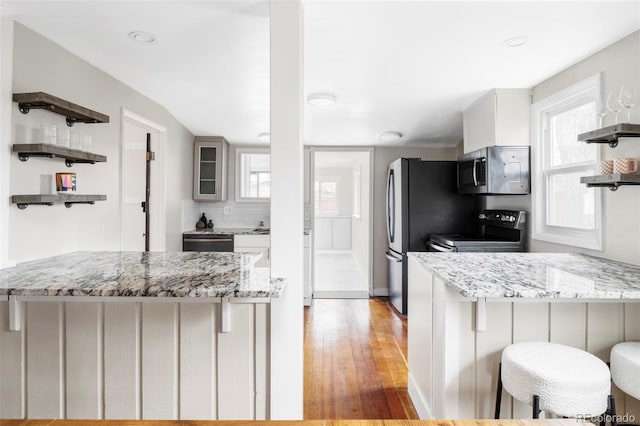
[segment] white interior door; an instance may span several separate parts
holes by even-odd
[[[123,110],[122,151],[122,251],[145,251],[145,216],[141,204],[145,200],[146,182],[146,148],[147,133],[151,133],[151,150],[155,155],[155,159],[151,161],[150,192],[149,206],[150,210],[150,251],[166,251],[166,193],[165,150],[166,128],[145,119],[127,110]]]
[[[140,204],[145,200],[146,178],[146,129],[125,120],[124,122],[123,141],[123,232],[122,250],[127,251],[145,251],[145,215]]]

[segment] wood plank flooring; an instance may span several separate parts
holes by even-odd
[[[296,421],[204,421],[168,420],[164,421],[142,420],[55,420],[51,419],[35,420],[0,420],[0,426],[240,426],[244,425],[285,426],[576,426],[576,419],[532,420],[424,420],[320,420]],[[592,424],[581,420],[578,425],[592,426]]]
[[[407,351],[406,320],[395,313],[387,304],[386,299],[377,298],[373,299],[314,299],[311,307],[305,307],[304,366],[304,420],[331,419],[414,419],[418,418],[407,392],[407,372],[406,355]]]

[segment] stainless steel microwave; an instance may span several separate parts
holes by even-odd
[[[457,174],[458,192],[462,194],[511,195],[530,194],[530,146],[490,146],[459,156],[457,162]]]

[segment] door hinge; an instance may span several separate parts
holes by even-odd
[[[155,152],[148,152],[150,151],[146,152],[146,159],[147,161],[151,161],[155,160]]]

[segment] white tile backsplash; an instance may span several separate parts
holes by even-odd
[[[191,200],[183,200],[182,207],[183,227],[183,231],[193,230],[203,212],[208,219],[212,220],[214,224],[214,228],[255,228],[259,226],[260,221],[264,221],[265,227],[270,227],[270,203],[237,203],[233,201],[221,202],[198,202]],[[225,207],[230,207],[233,213],[225,215],[224,212]]]

